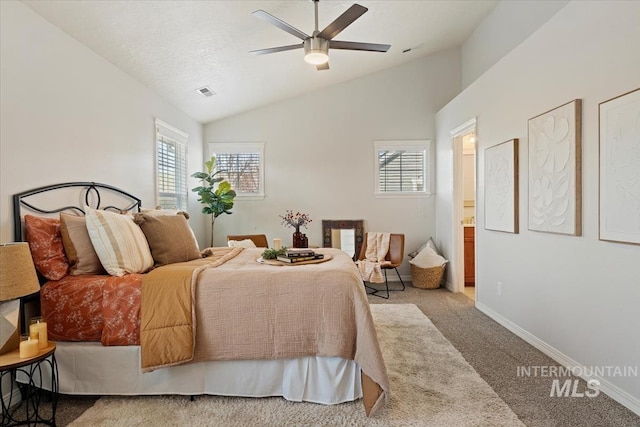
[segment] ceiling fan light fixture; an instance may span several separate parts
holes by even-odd
[[[328,60],[328,44],[327,40],[315,37],[311,37],[304,41],[305,61],[311,64],[318,65],[325,64]]]
[[[318,51],[313,52],[313,51],[305,54],[305,60],[306,62],[311,64],[318,65],[326,63],[328,60],[328,55],[325,53]]]

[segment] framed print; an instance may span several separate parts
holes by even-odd
[[[518,233],[518,139],[513,139],[485,149],[485,187],[484,191],[485,199],[485,229],[513,233]]]
[[[577,99],[528,120],[528,155],[529,159],[528,200],[528,230],[577,236],[581,235],[581,100]]]
[[[599,240],[605,240],[640,245],[640,88],[633,91],[608,100],[599,104]]]

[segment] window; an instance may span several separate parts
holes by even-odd
[[[375,192],[377,196],[382,197],[413,196],[425,196],[430,194],[430,167],[430,141],[426,140],[419,141],[376,141],[374,145],[375,167],[376,175]]]
[[[216,170],[222,171],[220,176],[225,178],[236,192],[239,199],[260,199],[264,198],[264,143],[209,143],[209,154],[216,157]]]
[[[165,209],[174,209],[187,210],[187,171],[186,146],[188,138],[187,134],[159,120],[156,120],[156,161],[157,205]]]

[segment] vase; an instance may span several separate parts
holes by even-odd
[[[299,227],[296,227],[296,231],[293,234],[293,247],[296,248],[302,248],[306,247],[304,244],[304,237],[303,233],[300,232]]]

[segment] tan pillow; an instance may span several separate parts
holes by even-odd
[[[176,209],[165,209],[158,207],[154,209],[141,209],[140,213],[156,216],[174,215],[179,214],[184,216],[187,220],[191,217],[188,212]]]
[[[141,209],[141,213],[146,214],[152,216],[165,216],[182,215],[188,220],[191,218],[188,212],[176,209],[164,209],[160,207],[156,207],[155,209]],[[194,244],[198,247],[199,245],[198,241],[192,229],[190,227],[192,238],[193,236]]]
[[[149,244],[154,261],[157,266],[187,261],[202,258],[197,244],[194,239],[192,231],[186,219],[183,215],[151,215],[144,213],[139,213],[134,215],[136,224],[139,224]]]
[[[104,268],[112,276],[122,276],[128,273],[144,273],[153,266],[153,259],[146,239],[144,234],[131,215],[126,215],[85,207],[87,229],[94,248]]]
[[[60,227],[63,245],[70,264],[71,275],[100,275],[106,273],[94,248],[87,230],[85,217],[64,213],[60,213]]]

